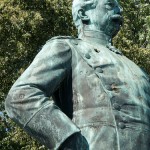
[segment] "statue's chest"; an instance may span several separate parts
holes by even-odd
[[[89,48],[85,49],[80,48],[77,53],[76,56],[76,65],[73,72],[73,84],[74,88],[81,97],[87,96],[87,93],[94,93],[94,95],[101,96],[103,92],[112,97],[117,95],[121,98],[119,99],[125,99],[135,101],[140,98],[143,97],[147,99],[150,98],[150,86],[149,79],[141,69],[131,61],[124,56],[110,51],[106,48],[102,47],[98,47],[96,48]]]

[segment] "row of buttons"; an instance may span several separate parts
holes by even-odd
[[[113,84],[110,86],[105,87],[108,88],[106,89],[110,91],[114,90],[116,92],[120,91],[119,90],[116,86],[116,85]],[[115,110],[120,111],[121,110],[121,106],[117,103],[113,103],[112,105]],[[125,129],[126,127],[125,122],[124,124],[124,120],[121,120],[123,121],[118,123],[118,127],[121,129]]]
[[[114,103],[113,106],[114,109],[120,111],[121,110],[121,106],[117,103]],[[126,128],[126,126],[124,122],[119,122],[118,125],[118,127],[122,129]],[[124,121],[123,119],[122,121]]]
[[[117,87],[113,84],[110,86],[106,86],[106,89],[110,91],[115,90],[116,92]],[[121,106],[117,103],[114,103],[113,106],[113,108],[119,111],[121,110]],[[126,126],[124,122],[119,122],[118,125],[119,128],[124,129]],[[103,69],[99,67],[97,69],[96,67],[96,72],[101,73],[103,73]],[[87,59],[90,59],[91,57],[89,53],[86,53],[85,56]]]
[[[119,112],[121,108],[121,106],[119,104],[115,103],[113,105],[114,109],[118,110]],[[106,86],[106,89],[111,91],[111,90],[115,89],[114,90],[118,88],[114,87],[116,86],[112,84],[111,86]],[[96,67],[96,72],[101,73],[103,73],[103,68],[102,70],[99,66],[97,69]],[[86,52],[85,57],[88,59],[92,58],[91,57],[88,52],[87,54]]]
[[[113,91],[118,92],[118,87],[117,89],[116,85],[113,84],[111,85],[106,86],[106,89],[110,91],[115,90]],[[120,111],[121,110],[121,106],[117,103],[113,103],[112,105],[114,109]],[[118,126],[120,129],[124,129],[126,126],[124,122],[120,122],[119,121]]]

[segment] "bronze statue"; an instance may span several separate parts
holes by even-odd
[[[73,18],[79,34],[78,39],[71,37],[54,37],[46,43],[28,68],[15,83],[12,87],[6,99],[6,108],[8,115],[26,131],[50,149],[70,150],[146,150],[150,149],[150,80],[147,74],[142,71],[139,67],[127,58],[117,49],[112,44],[112,39],[118,32],[123,22],[122,15],[122,9],[116,0],[74,0],[73,5]],[[52,95],[53,100],[49,99]]]

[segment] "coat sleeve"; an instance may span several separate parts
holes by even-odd
[[[50,149],[58,149],[63,142],[70,136],[75,133],[80,131],[76,126],[60,109],[53,101],[50,101],[50,97],[56,90],[67,75],[69,70],[71,69],[71,60],[72,56],[70,47],[63,41],[56,39],[58,40],[53,40],[46,43],[42,49],[35,58],[31,64],[27,69],[15,83],[10,90],[6,99],[5,107],[8,114],[10,118],[11,118],[33,137],[34,137]]]

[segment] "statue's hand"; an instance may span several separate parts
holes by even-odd
[[[59,149],[60,150],[89,150],[89,146],[87,141],[84,136],[81,135],[81,133],[76,133],[71,136],[63,143]]]

